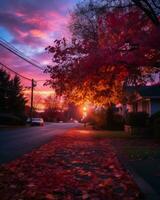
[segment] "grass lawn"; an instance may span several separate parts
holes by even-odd
[[[160,139],[154,139],[137,136],[132,136],[128,134],[123,131],[93,131],[93,137],[97,139],[109,138],[114,143],[118,145],[114,145],[121,149],[125,155],[128,156],[129,159],[139,159],[156,158],[160,158]]]
[[[128,159],[135,159],[133,160],[138,159],[140,160],[145,159],[149,159],[149,158],[151,159],[160,158],[160,148],[157,149],[156,147],[156,149],[151,147],[150,148],[148,147],[137,146],[135,147],[124,147],[124,150],[123,150],[125,154],[128,154],[126,155],[130,158]]]
[[[122,131],[93,131],[93,137],[100,139],[109,138],[110,141],[113,146],[116,150],[117,154],[119,154],[124,160],[124,162],[128,162],[128,163],[136,173],[152,186],[157,193],[160,193],[159,189],[160,185],[160,139],[144,138],[146,137],[131,136]]]
[[[133,138],[131,136],[127,134],[123,131],[99,131],[101,130],[95,131],[93,129],[93,136],[98,139],[99,138],[128,138],[126,139],[131,138]]]

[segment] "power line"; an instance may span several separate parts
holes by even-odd
[[[11,68],[0,62],[0,65],[5,68],[19,76],[27,80],[31,81],[33,80],[26,77],[11,69]]]
[[[24,57],[24,56],[19,53],[17,52],[19,51],[16,51],[6,45],[2,43],[1,42],[0,40],[0,45],[2,46],[11,52],[16,55],[30,64],[39,69],[44,70],[43,68],[29,60],[29,59]]]
[[[32,63],[38,65],[38,67],[42,65],[37,61],[33,59],[30,58],[20,51],[13,46],[13,45],[2,38],[0,36],[0,44],[1,42],[3,46],[4,45],[8,48],[9,48],[18,54],[19,54],[31,62],[34,62]],[[42,67],[41,67],[42,69],[44,68]]]
[[[34,60],[29,58],[29,57],[26,56],[12,45],[6,41],[4,39],[0,38],[0,45],[5,48],[9,51],[16,55],[30,64],[39,69],[44,70],[44,68],[39,65],[41,64],[36,64],[35,62],[39,63],[38,62]]]
[[[1,42],[5,43],[7,45],[15,51],[20,54],[32,61],[36,63],[41,66],[41,64],[37,61],[33,59],[32,59],[27,56],[22,52],[14,47],[13,45],[2,38],[0,37]]]

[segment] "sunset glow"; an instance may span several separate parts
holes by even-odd
[[[40,4],[38,0],[33,1],[31,0],[28,1],[26,0],[20,2],[15,0],[14,4],[11,0],[2,0],[0,3],[0,39],[4,40],[8,42],[26,55],[35,60],[39,62],[44,68],[51,63],[51,56],[44,50],[47,46],[52,44],[55,39],[64,37],[64,36],[69,38],[70,34],[67,26],[69,19],[69,9],[72,9],[76,2],[75,0],[68,0],[67,2],[63,0],[59,1],[49,1],[51,0],[42,1]],[[40,79],[44,80],[48,78],[48,76],[42,72],[44,71],[38,69],[14,55],[6,49],[0,46],[1,62],[9,66],[14,70],[24,76],[30,79],[38,80]],[[43,83],[38,82],[38,86],[34,93],[43,96],[43,98],[55,92],[51,89],[43,86]],[[32,84],[28,81],[22,79],[23,87],[30,87]],[[25,93],[29,93],[29,91],[25,91]]]
[[[150,199],[147,191],[152,190],[152,197],[159,198],[160,176],[160,46],[160,0],[27,0],[0,0],[0,196],[0,200],[46,200],[90,200],[120,200],[131,200]]]

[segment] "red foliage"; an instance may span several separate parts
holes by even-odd
[[[149,67],[151,68],[156,67],[160,67],[160,61],[159,63],[160,53],[159,45],[160,43],[160,31],[159,27],[154,26],[139,10],[133,8],[127,11],[115,10],[103,16],[103,24],[102,21],[99,25],[99,35],[100,47],[102,48],[106,58],[106,64],[111,65],[119,66],[124,65],[131,73],[136,72],[136,68],[145,67]]]
[[[160,41],[160,28],[153,25],[151,21],[141,12],[136,8],[125,9],[127,10],[116,9],[102,15],[98,16],[97,33],[99,41],[93,42],[93,40],[83,41],[73,40],[71,44],[67,44],[65,40],[56,40],[53,46],[48,47],[49,52],[53,54],[53,66],[48,66],[45,72],[50,73],[51,80],[47,83],[55,89],[58,94],[63,93],[74,102],[83,101],[91,102],[93,104],[101,104],[105,105],[108,103],[117,103],[117,96],[123,88],[124,84],[137,84],[141,85],[151,80],[151,74],[160,70],[160,51],[159,47]]]

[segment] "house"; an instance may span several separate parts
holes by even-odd
[[[134,87],[128,87],[125,89],[126,97],[126,104],[121,106],[121,108],[119,108],[119,113],[123,115],[128,112],[145,112],[149,114],[149,116],[159,111],[160,111],[160,86],[156,86],[158,85],[154,86],[144,86],[136,88]]]

